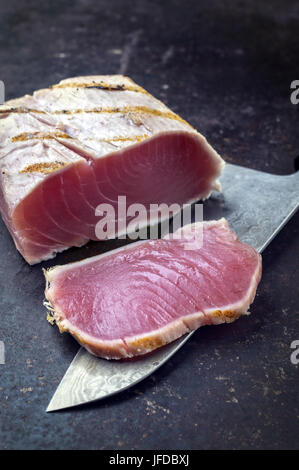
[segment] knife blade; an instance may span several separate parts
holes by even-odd
[[[222,193],[212,195],[204,204],[204,220],[210,220],[225,217],[240,240],[251,245],[261,253],[297,210],[299,205],[299,172],[291,175],[281,176],[258,171],[227,163],[221,176]],[[73,360],[55,392],[47,408],[47,412],[63,409],[80,405],[104,398],[125,390],[149,376],[166,362],[191,337],[193,331],[172,343],[155,351],[149,355],[135,360],[121,361],[109,361],[93,356],[81,347]]]

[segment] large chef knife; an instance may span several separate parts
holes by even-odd
[[[279,176],[257,171],[234,165],[227,164],[220,179],[223,192],[219,194],[213,194],[209,200],[204,203],[204,219],[209,220],[225,217],[240,240],[253,246],[261,253],[292,216],[299,207],[299,172],[292,175]],[[109,361],[92,356],[85,349],[80,348],[64,376],[48,406],[47,412],[76,406],[110,396],[126,389],[147,377],[163,364],[189,339],[193,332],[143,358],[132,361]]]

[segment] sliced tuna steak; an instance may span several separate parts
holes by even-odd
[[[144,204],[148,211],[151,203],[181,204],[207,198],[213,189],[220,189],[217,180],[224,162],[200,134],[185,121],[127,77],[121,76],[90,76],[67,79],[51,87],[5,103],[0,109],[0,207],[2,216],[19,250],[30,265],[52,257],[58,252],[72,246],[81,246],[90,239],[97,240],[95,227],[100,217],[95,215],[95,209],[99,204],[110,203],[116,211],[118,196],[126,196],[127,206],[136,203]]]
[[[47,301],[46,303],[61,332],[68,331],[91,353],[106,358],[122,358],[145,354],[174,340],[184,334],[204,325],[231,322],[247,312],[250,305],[253,301],[261,275],[261,256],[255,249],[237,240],[236,235],[229,229],[226,219],[194,224],[184,227],[180,238],[169,236],[163,239],[138,242],[105,254],[67,265],[54,267],[44,272],[47,283],[45,294]],[[186,249],[186,241],[193,244],[193,249]],[[202,240],[197,236],[203,232]]]

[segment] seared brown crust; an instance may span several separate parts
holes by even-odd
[[[13,113],[35,113],[49,115],[54,114],[52,115],[64,114],[71,115],[75,114],[88,113],[94,113],[98,114],[109,113],[119,113],[123,114],[136,113],[151,115],[165,118],[179,121],[187,125],[192,129],[194,128],[186,121],[176,114],[171,111],[163,111],[158,109],[154,109],[147,106],[125,106],[120,108],[118,107],[85,108],[66,110],[44,111],[36,109],[30,108],[16,108],[0,109],[0,113],[6,113],[4,114]]]
[[[12,137],[11,140],[13,142],[19,142],[31,140],[68,139],[73,139],[72,136],[65,133],[58,132],[54,132],[50,134],[39,132],[35,132],[33,133],[29,132],[25,132]],[[114,142],[125,141],[140,142],[144,140],[150,136],[143,134],[142,135],[126,136],[116,136],[109,138],[95,139],[99,142]],[[89,140],[95,140],[94,138]]]
[[[146,90],[132,81],[126,77],[129,84],[122,83],[114,84],[108,83],[103,80],[92,80],[84,82],[80,82],[69,80],[65,80],[61,82],[50,87],[51,89],[60,88],[84,88],[99,89],[107,91],[130,91],[142,93],[149,94]]]
[[[36,131],[38,132],[25,132],[17,135],[11,138],[12,143],[13,142],[18,142],[32,140],[36,139],[41,140],[51,139],[60,138],[72,138],[68,134],[59,132],[55,132],[52,134],[48,134],[40,132]]]
[[[216,310],[206,315],[201,312],[197,312],[189,316],[188,319],[184,318],[175,321],[164,327],[137,337],[129,337],[117,340],[100,340],[77,330],[78,329],[54,310],[49,315],[48,321],[53,325],[53,318],[61,333],[68,332],[85,348],[94,355],[108,359],[123,359],[143,355],[170,343],[187,333],[200,327],[207,325],[233,322],[243,314],[247,314],[247,309],[243,313],[237,308],[234,310],[224,311]],[[46,305],[48,309],[50,305]]]
[[[56,171],[61,169],[68,165],[64,162],[55,161],[57,162],[49,162],[37,163],[26,166],[25,168],[20,171],[20,173],[31,173],[36,172],[45,174],[49,174]]]

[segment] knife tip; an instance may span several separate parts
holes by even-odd
[[[52,405],[51,406],[51,401],[48,406],[45,411],[47,412],[45,413],[54,412],[52,411],[57,411],[62,408],[58,407],[56,407]]]
[[[49,413],[57,411],[61,411],[67,409],[75,408],[76,407],[84,404],[89,402],[82,401],[67,403],[60,403],[53,399],[55,397],[53,397],[45,411],[47,412],[45,413]]]
[[[48,413],[65,409],[70,407],[73,405],[68,405],[64,404],[64,405],[57,403],[58,402],[52,399],[54,398],[52,398],[48,405],[48,406],[45,411]]]

